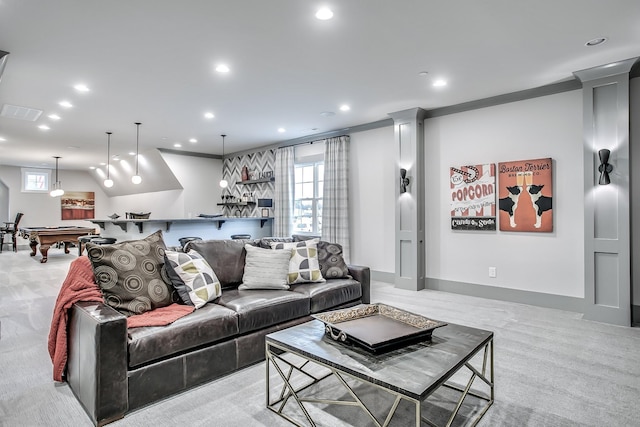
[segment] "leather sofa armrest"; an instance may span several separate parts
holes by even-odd
[[[94,302],[79,302],[74,304],[71,310],[68,325],[68,345],[67,382],[74,393],[95,425],[99,426],[123,417],[128,409],[127,354],[127,330],[126,317],[106,304]]]
[[[348,265],[349,273],[354,279],[361,283],[362,291],[362,303],[366,304],[370,304],[370,269],[369,267],[353,265]]]

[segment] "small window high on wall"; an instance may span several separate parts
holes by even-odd
[[[295,165],[295,184],[294,207],[293,223],[294,227],[294,234],[307,234],[320,235],[322,227],[322,204],[324,165],[323,161],[315,162]]]
[[[22,175],[22,179],[21,192],[49,193],[50,179],[51,171],[46,169],[28,169],[24,168],[21,169]]]

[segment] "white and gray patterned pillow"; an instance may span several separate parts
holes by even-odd
[[[315,282],[324,282],[325,280],[321,272],[318,257],[318,246],[319,239],[312,239],[304,241],[288,243],[274,242],[271,243],[271,248],[276,250],[279,249],[292,249],[293,253],[289,263],[288,284]]]
[[[172,289],[165,281],[162,272],[166,247],[162,237],[162,232],[159,230],[143,239],[127,241],[108,245],[86,244],[88,257],[91,261],[96,281],[100,288],[107,304],[127,316],[138,314],[160,307],[169,306],[172,302]]]
[[[204,258],[194,250],[189,250],[187,253],[167,250],[165,253],[165,268],[173,286],[175,288],[183,302],[188,305],[193,305],[197,309],[221,296],[222,292],[220,283],[213,270]]]
[[[243,283],[237,288],[241,290],[256,289],[281,289],[286,290],[290,288],[287,282],[287,277],[289,270],[289,263],[292,253],[290,249],[275,250],[260,248],[246,243],[245,247],[246,255],[243,279]]]
[[[343,257],[343,249],[340,244],[327,242],[321,240],[318,244],[318,259],[322,276],[326,279],[350,278],[348,267]]]

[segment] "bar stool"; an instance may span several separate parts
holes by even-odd
[[[81,256],[84,248],[86,244],[87,243],[96,238],[100,236],[92,235],[88,235],[86,236],[82,236],[78,237],[78,256]]]
[[[91,243],[99,245],[103,245],[116,243],[117,239],[116,238],[102,237],[98,237],[91,239],[90,242]]]
[[[183,237],[178,239],[181,246],[184,252],[187,244],[188,243],[191,241],[198,240],[202,240],[202,238],[200,237]]]
[[[234,234],[236,235],[231,235],[231,239],[235,240],[242,239],[251,239],[251,235],[249,234]]]

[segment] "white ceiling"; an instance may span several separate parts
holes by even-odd
[[[27,166],[54,165],[53,156],[61,156],[60,169],[84,169],[106,160],[106,130],[112,131],[112,155],[135,151],[135,122],[139,121],[141,151],[156,147],[172,149],[175,142],[181,142],[184,150],[221,154],[221,134],[226,133],[226,153],[241,151],[290,139],[387,119],[387,113],[415,107],[431,109],[541,86],[572,78],[574,71],[640,56],[640,0],[549,0],[527,1],[499,0],[341,0],[180,0],[0,0],[0,49],[10,53],[0,85],[0,105],[9,104],[45,110],[37,123],[0,117],[0,164]],[[334,19],[320,22],[313,15],[324,4],[334,11]],[[608,42],[596,47],[585,47],[587,40],[607,36]],[[213,70],[218,63],[227,63],[232,71],[223,75]],[[448,86],[436,89],[430,85],[435,78],[446,78]],[[92,91],[82,94],[72,88],[76,83],[85,83]],[[65,98],[75,105],[66,111],[56,104]],[[57,112],[63,119],[53,123],[46,115]],[[213,111],[216,117],[210,121],[203,118],[204,111]],[[351,112],[340,112],[339,105],[350,104]],[[49,131],[37,129],[38,124],[49,124]],[[336,112],[328,118],[320,114],[327,111]]]

